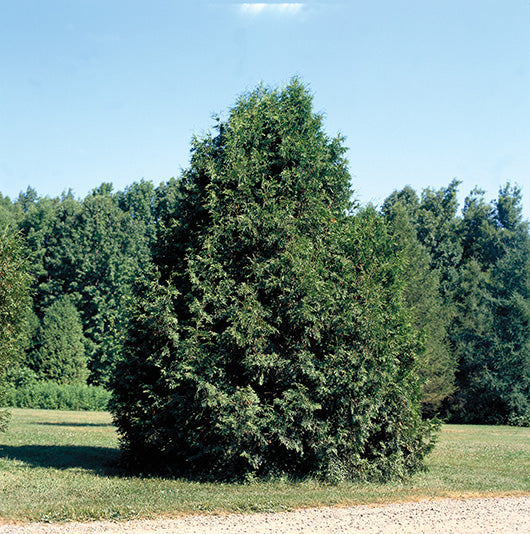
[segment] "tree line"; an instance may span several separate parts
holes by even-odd
[[[482,190],[476,188],[466,197],[460,213],[457,198],[458,182],[454,181],[440,190],[425,189],[420,197],[409,187],[393,193],[384,203],[381,212],[408,258],[406,300],[415,313],[417,325],[425,334],[426,347],[424,372],[427,380],[423,395],[429,409],[437,411],[453,422],[525,425],[530,424],[530,239],[528,222],[522,219],[521,190],[508,184],[500,188],[497,199],[487,203]]]
[[[530,240],[527,221],[522,218],[520,189],[505,185],[494,202],[487,202],[480,190],[471,191],[461,210],[457,202],[458,182],[452,181],[445,189],[424,189],[420,195],[408,186],[391,194],[377,212],[373,207],[357,208],[348,217],[361,220],[368,212],[380,219],[393,243],[394,255],[404,258],[399,273],[405,285],[404,298],[425,346],[422,353],[423,409],[431,414],[436,413],[456,422],[526,424],[530,422]],[[9,375],[13,381],[21,373],[33,372],[40,380],[107,385],[122,345],[134,286],[153,269],[153,254],[168,254],[160,240],[177,201],[179,180],[173,179],[156,187],[148,181],[135,182],[123,191],[113,193],[111,184],[103,184],[83,199],[76,199],[70,191],[58,198],[41,197],[30,187],[12,202],[8,197],[0,197],[0,223],[3,247],[10,246],[9,234],[20,232],[31,279],[31,308],[19,347],[24,347],[17,367],[10,366]]]
[[[273,91],[262,87],[238,100],[227,121],[215,124],[216,134],[193,139],[191,168],[157,187],[143,180],[117,192],[106,182],[79,200],[70,191],[56,198],[42,197],[30,187],[14,201],[0,194],[0,276],[13,275],[13,262],[21,264],[17,303],[1,293],[0,319],[12,362],[4,367],[4,381],[17,384],[29,376],[38,381],[97,384],[114,390],[114,412],[132,459],[148,452],[147,442],[170,455],[196,458],[194,470],[206,466],[257,471],[265,458],[279,469],[287,460],[304,472],[311,461],[326,473],[354,468],[343,463],[344,456],[361,458],[354,467],[361,471],[367,457],[378,460],[381,474],[401,454],[402,466],[415,460],[403,451],[421,448],[423,430],[412,405],[417,403],[425,421],[436,415],[452,422],[530,425],[530,236],[528,222],[522,219],[521,190],[507,183],[490,203],[480,189],[473,189],[459,207],[457,180],[438,190],[405,188],[390,195],[380,207],[360,206],[353,200],[342,138],[327,138],[322,129],[322,118],[312,112],[310,94],[295,80],[286,89]],[[354,413],[359,422],[374,429],[352,442],[344,437]],[[286,422],[293,417],[305,422],[305,431],[295,436]],[[19,335],[12,335],[14,322],[22,320],[24,307],[29,310]],[[211,427],[198,436],[189,416]],[[179,428],[179,440],[189,443],[184,451],[167,428]],[[155,433],[144,421],[156,419],[165,430]],[[401,438],[393,451],[387,444],[399,434]],[[397,429],[405,425],[410,431],[406,439]],[[226,442],[222,458],[218,447]],[[173,409],[178,397],[181,411]],[[1,278],[0,291],[8,287]]]

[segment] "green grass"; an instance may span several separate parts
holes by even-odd
[[[530,428],[444,425],[438,446],[428,459],[429,472],[418,474],[406,483],[322,485],[316,482],[292,483],[281,481],[244,484],[203,484],[179,480],[147,479],[120,476],[116,466],[119,455],[116,436],[109,414],[100,412],[77,412],[12,409],[13,416],[7,434],[0,434],[0,518],[4,520],[33,520],[44,521],[147,518],[203,512],[214,513],[286,510],[301,507],[374,503],[432,498],[530,494]]]

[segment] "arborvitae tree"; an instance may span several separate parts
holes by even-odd
[[[88,373],[85,352],[86,341],[83,335],[82,325],[78,311],[69,296],[63,296],[54,302],[46,311],[36,335],[36,345],[33,351],[28,355],[27,364],[37,375],[39,379],[53,381],[59,383],[85,383]]]
[[[432,259],[424,246],[417,239],[417,214],[419,206],[418,198],[412,189],[406,188],[402,191],[393,193],[385,202],[382,211],[389,225],[396,251],[403,257],[404,265],[402,274],[405,286],[404,291],[404,300],[413,316],[415,326],[424,338],[424,351],[419,357],[419,369],[424,382],[423,387],[422,404],[424,413],[431,415],[439,411],[442,401],[454,391],[454,381],[456,366],[455,358],[449,346],[447,331],[453,315],[453,305],[444,302],[440,293],[440,277],[437,270],[431,267]]]
[[[12,231],[2,230],[0,237],[0,406],[3,406],[3,395],[5,375],[7,369],[20,355],[22,347],[23,331],[26,316],[29,309],[30,302],[29,293],[30,277],[28,273],[28,267],[19,236]],[[8,414],[4,411],[0,411],[0,430],[5,430]]]
[[[399,265],[384,222],[372,212],[349,217],[351,193],[342,140],[324,135],[321,117],[312,112],[312,98],[297,79],[280,91],[261,87],[240,99],[230,112],[228,120],[217,124],[217,134],[194,140],[191,167],[171,189],[173,196],[162,211],[157,252],[158,273],[151,285],[138,294],[126,350],[113,379],[113,414],[121,436],[126,461],[137,469],[206,478],[228,479],[285,473],[295,476],[313,475],[332,480],[399,477],[418,469],[431,445],[431,426],[421,422],[419,381],[416,360],[419,343],[403,305]]]

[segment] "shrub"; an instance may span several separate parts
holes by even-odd
[[[83,334],[82,323],[78,312],[70,297],[66,295],[54,301],[46,310],[40,326],[37,331],[35,347],[27,356],[27,362],[30,368],[37,373],[38,377],[44,380],[67,384],[72,383],[85,383],[88,375],[87,360],[85,353],[86,340]]]
[[[420,387],[415,355],[421,348],[402,301],[399,277],[401,267],[382,219],[370,210],[351,216],[349,177],[341,138],[330,139],[322,130],[321,117],[312,112],[312,98],[297,80],[281,91],[261,87],[240,99],[226,122],[217,124],[218,135],[194,140],[191,168],[181,178],[171,209],[161,216],[159,240],[155,256],[159,272],[150,286],[139,290],[124,355],[116,370],[111,407],[121,435],[125,461],[133,468],[202,479],[242,479],[255,476],[289,475],[295,477],[314,476],[333,481],[345,479],[386,479],[407,475],[421,467],[423,458],[432,443],[432,426],[420,419]]]
[[[16,387],[12,386],[7,389],[7,406],[20,408],[43,409],[77,410],[86,411],[104,411],[107,409],[110,393],[102,387],[79,384],[59,384],[52,382],[31,382],[21,387]]]

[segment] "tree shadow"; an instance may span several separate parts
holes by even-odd
[[[118,476],[122,474],[119,467],[120,451],[114,448],[82,446],[59,446],[37,445],[15,446],[0,445],[0,458],[6,458],[10,460],[17,460],[32,467],[38,467],[60,469],[82,469],[103,476]]]
[[[112,424],[106,423],[90,423],[68,422],[33,422],[29,424],[40,426],[49,426],[72,427],[88,427],[92,428],[99,427],[112,427]]]

